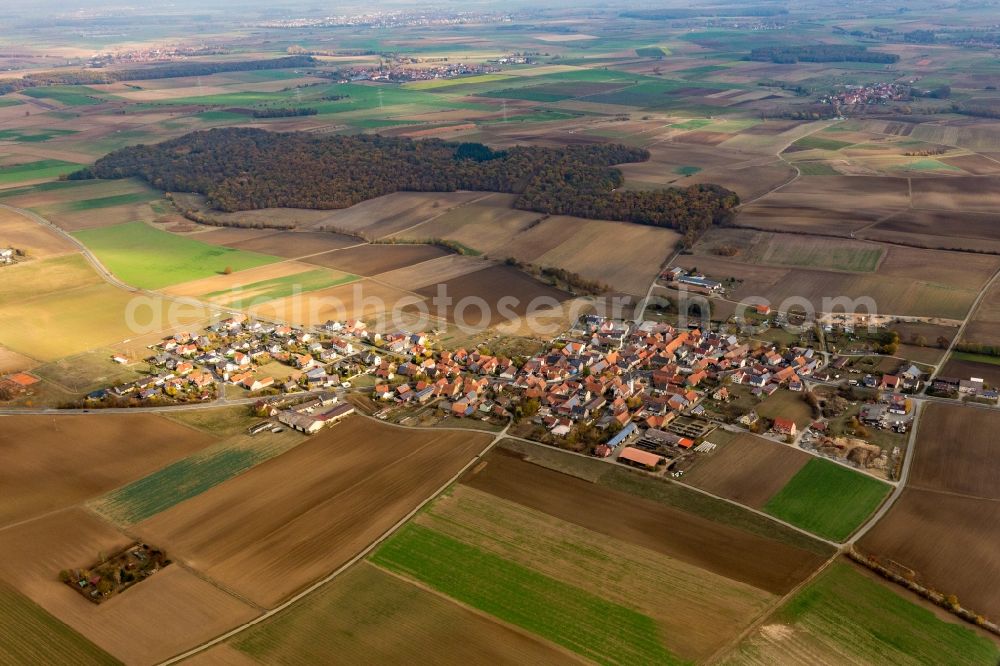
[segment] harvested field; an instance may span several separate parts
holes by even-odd
[[[285,321],[302,325],[318,325],[330,320],[358,319],[390,321],[391,317],[425,301],[424,297],[369,279],[365,279],[296,296],[288,297],[253,306],[250,310],[255,316]]]
[[[1000,414],[990,411],[974,410],[956,405],[931,403],[926,406],[921,417],[913,464],[908,486],[915,489],[939,491],[983,499],[1000,500],[1000,490],[996,482],[997,472],[1000,468],[1000,447],[997,443],[995,433],[1000,432]]]
[[[717,228],[709,230],[698,242],[693,249],[695,255],[723,256],[729,252],[736,251],[734,258],[745,263],[785,266],[792,266],[853,272],[874,272],[878,267],[885,252],[884,248],[877,244],[845,239],[837,239],[825,237],[778,234],[739,229],[725,229]]]
[[[272,606],[347,561],[437,489],[485,446],[490,436],[455,432],[428,432],[399,429],[360,417],[353,417],[314,436],[299,446],[156,516],[132,528],[149,541],[161,545],[175,559],[185,562],[264,606]],[[261,580],[272,581],[266,586],[258,585]]]
[[[0,303],[10,303],[25,299],[29,294],[33,297],[63,292],[76,288],[101,284],[102,280],[81,255],[72,254],[66,256],[47,259],[43,261],[35,261],[3,267],[3,279],[0,283]]]
[[[913,187],[913,203],[915,208],[955,211],[993,213],[997,211],[997,203],[1000,199],[1000,178],[964,176],[933,179],[921,179],[918,185]]]
[[[174,311],[171,318],[171,304],[160,298],[143,297],[135,311],[137,329],[129,324],[126,314],[134,295],[106,284],[102,283],[63,292],[47,294],[37,298],[20,300],[5,306],[5,317],[0,320],[0,344],[43,361],[55,360],[99,347],[113,345],[142,334],[160,330],[169,322],[177,326],[203,321],[208,316],[204,308],[189,306]]]
[[[0,374],[7,374],[25,371],[33,368],[38,365],[38,362],[31,358],[0,346]]]
[[[219,243],[233,248],[288,258],[297,258],[344,248],[356,245],[362,241],[354,237],[325,232],[279,232],[266,235]],[[209,240],[202,236],[198,236],[198,240]]]
[[[94,414],[81,416],[8,416],[3,419],[4,427],[0,432],[0,453],[5,463],[0,470],[0,484],[4,489],[0,503],[0,526],[74,504],[103,493],[148,473],[170,462],[210,445],[215,439],[203,433],[151,414],[113,415]],[[87,465],[81,465],[78,454],[81,449],[86,451]]]
[[[644,294],[664,263],[674,251],[681,236],[672,230],[629,223],[594,220],[565,216],[553,216],[510,240],[508,244],[494,252],[497,258],[509,256],[541,266],[561,268],[577,273],[586,278],[630,294]]]
[[[349,208],[332,211],[323,211],[324,215],[314,226],[333,231],[344,231],[363,234],[367,238],[375,239],[403,233],[409,228],[446,212],[453,207],[479,199],[489,195],[481,192],[427,193],[414,193],[406,192],[392,194],[362,202]]]
[[[512,205],[517,195],[493,194],[482,200],[464,205],[398,235],[397,237],[415,240],[433,239],[438,238],[451,240],[482,253],[497,253],[514,236],[523,231],[542,216],[538,213],[514,209]]]
[[[979,176],[984,175],[997,175],[1000,171],[1000,165],[997,161],[978,154],[971,154],[954,157],[947,157],[940,160],[946,164],[959,168],[973,175]]]
[[[274,229],[264,228],[218,227],[200,225],[196,227],[196,239],[207,243],[230,246],[241,242],[268,236],[272,236],[278,233]]]
[[[828,234],[835,233],[848,236],[850,232],[877,221],[885,216],[908,207],[910,202],[908,181],[904,178],[831,176],[815,176],[799,179],[744,207],[736,222],[737,226],[792,231],[806,231],[813,230]]]
[[[425,584],[439,592],[549,640],[598,663],[608,663],[618,657],[624,663],[683,664],[664,647],[655,630],[655,623],[646,615],[545,575],[476,547],[415,524],[410,523],[392,536],[372,555],[372,562]]]
[[[918,210],[910,210],[896,214],[863,233],[867,235],[886,232],[897,234],[903,242],[913,242],[909,235],[916,235],[932,237],[920,243],[943,248],[973,249],[977,250],[984,249],[983,241],[994,241],[989,247],[994,249],[1000,247],[1000,216],[994,212],[986,213],[973,213]],[[895,234],[888,239],[896,239]]]
[[[210,638],[256,615],[258,611],[176,565],[170,566],[110,602],[95,606],[58,579],[59,570],[81,566],[92,561],[99,552],[112,553],[130,543],[130,539],[116,531],[100,519],[81,509],[68,509],[0,532],[0,575],[13,587],[50,613],[117,658],[129,663],[150,664],[158,662]]]
[[[227,643],[196,658],[192,663],[230,663],[220,652],[232,653],[250,663],[322,663],[333,655],[347,662],[388,663],[413,663],[423,661],[432,653],[436,663],[458,666],[474,663],[506,664],[512,666],[533,663],[577,663],[557,649],[471,611],[369,564],[362,562],[331,583],[286,611],[244,632]]]
[[[983,379],[988,386],[995,387],[1000,387],[1000,365],[993,363],[994,359],[990,357],[985,357],[981,360],[974,356],[965,356],[954,352],[948,359],[939,374],[944,377],[951,377],[961,379],[967,379],[974,377]]]
[[[774,597],[751,586],[730,580],[639,546],[632,545],[466,486],[460,486],[416,517],[415,523],[617,604],[634,608],[656,621],[663,644],[682,659],[697,660],[706,658],[767,607]],[[617,564],[611,571],[605,565],[612,560]]]
[[[119,525],[127,526],[146,519],[197,495],[246,471],[256,465],[284,453],[303,441],[301,436],[293,431],[287,430],[281,433],[263,433],[257,436],[238,435],[213,446],[207,447],[114,490],[103,497],[88,503],[91,508]]]
[[[715,452],[699,457],[699,462],[685,473],[684,482],[722,497],[759,509],[789,481],[809,460],[810,456],[802,451],[749,434],[740,434],[727,443],[719,444]]]
[[[891,251],[879,271],[873,274],[856,274],[798,269],[785,269],[750,265],[727,259],[707,256],[679,256],[675,263],[686,268],[696,267],[710,277],[721,279],[733,277],[743,282],[727,296],[736,302],[751,296],[761,296],[770,300],[772,306],[779,307],[788,299],[806,298],[819,311],[824,311],[822,299],[846,296],[852,299],[870,296],[880,314],[934,317],[960,319],[965,317],[985,279],[981,270],[995,260],[990,257],[976,257],[968,273],[961,270],[966,256],[940,252],[930,256],[934,263],[925,265],[919,273],[906,274],[905,266],[914,255],[904,255],[898,262],[890,263]],[[967,286],[982,278],[977,287],[951,285],[929,281],[940,277],[957,280]]]
[[[746,583],[773,593],[786,593],[820,564],[822,556],[655,502],[533,465],[509,454],[494,452],[488,456],[486,466],[466,476],[462,482],[483,491],[606,535],[650,549],[730,579]]]
[[[28,599],[0,583],[0,633],[5,639],[0,643],[0,663],[17,664],[69,663],[83,665],[98,664],[115,665],[118,661]]]
[[[24,251],[29,259],[36,259],[65,254],[77,251],[77,247],[69,240],[48,228],[16,212],[0,207],[0,248],[14,248]]]
[[[395,287],[406,290],[416,290],[426,286],[452,280],[481,269],[488,265],[482,258],[456,254],[451,254],[442,257],[377,275],[377,280]]]
[[[445,256],[449,254],[448,250],[433,245],[421,244],[373,244],[358,246],[326,253],[304,259],[308,263],[369,277]]]
[[[856,663],[930,664],[949,663],[987,664],[997,661],[1000,650],[990,639],[978,634],[958,619],[934,612],[900,596],[888,585],[845,561],[837,561],[780,609],[720,663],[736,666],[781,664]]]
[[[994,585],[984,582],[1000,580],[1000,561],[996,556],[996,545],[1000,539],[1000,502],[908,487],[888,513],[860,542],[860,551],[877,556],[883,562],[892,561],[915,572],[917,579],[945,594],[955,594],[963,606],[991,618],[1000,617],[1000,600]]]
[[[198,298],[210,294],[216,294],[244,288],[258,282],[283,278],[310,271],[315,270],[315,266],[303,262],[291,261],[281,261],[232,273],[228,275],[219,275],[181,283],[166,287],[163,292],[174,296]]]
[[[445,282],[417,289],[416,293],[434,299],[439,293],[439,289],[444,288],[451,303],[432,303],[432,314],[443,314],[450,320],[477,327],[485,327],[510,321],[512,314],[519,317],[538,311],[551,309],[569,298],[569,294],[539,281],[519,270],[505,265],[496,265]]]

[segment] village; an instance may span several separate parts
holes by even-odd
[[[252,434],[289,429],[310,435],[357,411],[400,425],[435,426],[457,418],[497,432],[509,423],[514,436],[664,474],[681,475],[716,446],[713,433],[749,432],[886,478],[895,479],[914,416],[913,395],[924,391],[996,400],[996,394],[980,381],[938,379],[926,386],[927,373],[914,364],[902,364],[896,374],[863,372],[856,356],[831,354],[806,346],[785,346],[724,332],[678,327],[664,321],[629,322],[587,315],[537,353],[522,356],[493,354],[484,346],[443,350],[433,334],[408,332],[375,333],[363,321],[329,321],[313,330],[260,321],[235,313],[198,333],[180,332],[153,344],[145,361],[150,371],[137,379],[92,392],[82,402],[65,406],[92,408],[244,403],[263,421],[250,428]],[[722,285],[701,275],[678,270],[664,272],[663,279],[711,294],[722,293]],[[4,382],[16,392],[33,378],[23,373]],[[141,365],[134,359],[116,354],[111,361],[124,365]],[[758,314],[779,316],[764,308]]]

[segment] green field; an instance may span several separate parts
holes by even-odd
[[[764,511],[772,515],[823,537],[837,541],[844,541],[878,507],[892,489],[888,484],[832,462],[818,458],[812,458],[788,483],[765,504]]]
[[[205,294],[204,298],[211,299],[229,296],[232,299],[225,301],[228,306],[236,308],[246,308],[252,305],[297,294],[336,286],[358,280],[358,276],[350,274],[345,275],[322,269],[319,269],[247,284],[236,290],[228,289]],[[242,298],[241,294],[248,294]]]
[[[483,74],[483,75],[419,81],[410,82],[403,85],[404,87],[413,90],[424,90],[445,88],[457,85],[488,83],[508,80],[515,77],[503,74]]]
[[[674,171],[677,175],[688,176],[694,175],[702,171],[702,168],[697,166],[678,166]]]
[[[709,119],[699,118],[689,120],[671,125],[671,128],[683,130],[695,130],[700,129],[712,124],[713,121]]]
[[[635,49],[636,55],[642,57],[652,57],[661,58],[667,55],[667,54],[662,48],[653,46],[655,47],[643,47]]]
[[[658,640],[656,623],[647,616],[536,572],[486,551],[463,543],[421,526],[409,524],[386,542],[371,558],[376,564],[419,581],[461,602],[548,639],[600,664],[671,664],[680,663]]]
[[[0,640],[0,663],[7,664],[118,664],[121,663],[30,600],[3,585],[0,585]]]
[[[229,267],[233,272],[279,261],[277,257],[209,244],[156,229],[142,222],[130,222],[117,225],[80,231],[72,234],[91,250],[109,270],[127,284],[144,289],[157,289],[171,285],[221,274]]]
[[[45,159],[12,166],[0,167],[0,185],[25,181],[55,178],[68,174],[80,168],[81,164],[52,159]]]
[[[49,129],[28,129],[22,130],[12,129],[10,130],[0,130],[0,140],[9,140],[17,142],[26,143],[45,142],[57,136],[77,134],[77,130]]]
[[[23,90],[22,94],[38,99],[51,99],[69,106],[79,106],[100,104],[109,101],[107,97],[95,90],[86,86],[49,86]]]
[[[6,97],[0,97],[0,108],[14,106],[19,105],[25,103],[22,101],[17,99]]]
[[[722,664],[779,663],[790,654],[801,655],[806,662],[811,654],[826,663],[888,664],[998,664],[1000,649],[988,639],[978,635],[956,619],[952,622],[940,619],[929,610],[907,600],[897,594],[887,585],[871,578],[844,562],[835,562],[825,571],[769,619],[767,624],[772,627],[783,625],[793,629],[793,633],[775,638],[759,633],[747,639]]]
[[[794,142],[793,145],[799,148],[808,150],[813,149],[832,151],[836,151],[851,145],[851,143],[837,140],[823,138],[816,136],[806,136]]]
[[[840,175],[832,166],[824,162],[799,162],[794,164],[799,170],[802,175],[807,176],[817,176]]]
[[[117,206],[148,202],[160,198],[159,192],[151,191],[127,193],[87,199],[76,200],[45,207],[44,210],[49,212],[66,213],[79,212]]]
[[[285,452],[304,439],[287,431],[283,433],[263,433],[253,437],[239,436],[183,459],[114,491],[93,502],[93,508],[111,520],[121,525],[130,525],[146,519],[183,501],[196,496],[223,482],[236,476],[261,463]]]

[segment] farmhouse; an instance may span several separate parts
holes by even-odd
[[[623,463],[644,468],[654,468],[665,460],[662,457],[642,450],[630,447],[625,447],[619,455],[618,460]]]
[[[779,417],[774,419],[772,430],[775,433],[779,435],[785,435],[794,437],[798,431],[795,422],[789,419]]]

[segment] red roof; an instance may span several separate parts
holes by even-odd
[[[39,379],[26,373],[18,373],[10,376],[8,380],[22,387],[26,387],[37,383]]]
[[[647,466],[655,466],[663,459],[659,456],[633,447],[625,447],[619,456],[619,460],[624,460]]]

